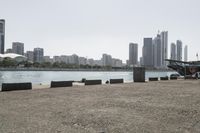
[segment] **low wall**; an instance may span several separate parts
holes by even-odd
[[[2,83],[2,91],[11,91],[26,90],[31,90],[32,88],[32,83],[28,82],[26,83]]]
[[[110,84],[111,84],[124,83],[124,79],[110,79]]]
[[[51,87],[50,85],[51,88],[62,87],[69,87],[73,86],[73,81],[51,81]]]
[[[85,80],[85,85],[98,85],[102,84],[102,80]]]

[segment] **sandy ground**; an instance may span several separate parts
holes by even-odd
[[[150,132],[148,133],[157,132],[187,132],[200,132],[200,80],[180,80],[176,81],[165,81],[142,83],[134,83],[110,85],[84,86],[77,86],[66,88],[38,89],[26,91],[0,92],[0,133],[79,133],[119,133]]]

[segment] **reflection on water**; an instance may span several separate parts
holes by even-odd
[[[51,84],[49,83],[53,80],[61,81],[72,80],[79,81],[83,78],[90,79],[100,79],[104,82],[107,80],[117,78],[122,78],[126,81],[133,81],[133,72],[98,72],[78,71],[35,71],[1,71],[0,74],[0,84],[4,83],[8,83],[27,82],[31,82],[34,84],[40,84],[38,83],[47,84]],[[156,77],[171,76],[169,75],[175,72],[156,72],[150,71],[152,72],[146,72],[146,79],[149,77]]]

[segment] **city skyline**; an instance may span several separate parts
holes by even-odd
[[[81,56],[97,59],[104,53],[108,53],[114,57],[122,59],[124,63],[129,58],[128,45],[130,41],[138,44],[138,57],[142,56],[143,37],[153,37],[159,30],[164,31],[169,31],[168,50],[168,58],[170,58],[169,45],[177,40],[182,40],[183,45],[188,45],[188,60],[196,60],[196,53],[200,53],[199,48],[199,42],[198,37],[200,30],[198,24],[200,19],[198,14],[199,10],[198,6],[200,2],[196,0],[188,1],[182,1],[178,0],[174,1],[162,1],[162,5],[159,0],[152,0],[147,2],[143,0],[139,1],[135,1],[125,0],[124,2],[111,0],[107,2],[106,0],[98,1],[87,0],[83,2],[79,0],[75,1],[54,0],[50,1],[30,1],[28,2],[23,0],[15,1],[7,0],[1,2],[2,6],[0,10],[0,17],[6,20],[6,36],[5,49],[10,48],[15,41],[23,42],[26,46],[25,51],[30,50],[36,47],[41,47],[45,49],[45,55],[50,55],[50,56],[63,54],[67,55],[71,55],[75,53]],[[44,6],[47,2],[49,6]],[[135,8],[131,7],[136,4]],[[177,3],[180,7],[176,7]],[[170,6],[171,10],[167,10]],[[50,11],[53,7],[54,11]],[[149,7],[156,7],[155,9]]]
[[[167,64],[164,59],[168,59],[168,31],[163,31],[160,33],[159,31],[155,38],[144,38],[142,52],[142,56],[138,62],[138,44],[134,43],[129,43],[129,60],[126,60],[126,65],[131,66],[137,66],[142,65],[147,67],[162,68],[167,68]],[[35,47],[33,51],[24,51],[24,43],[20,42],[13,42],[12,44],[12,48],[10,48],[6,49],[6,53],[13,53],[26,56],[28,60],[29,61],[41,63],[44,62],[50,62],[48,63],[58,62],[73,63],[81,65],[82,64],[94,64],[94,59],[92,58],[88,59],[84,57],[81,57],[75,54],[74,54],[70,56],[61,54],[60,56],[55,55],[51,56],[54,58],[52,58],[48,55],[44,55],[44,49],[42,48],[36,48]],[[185,62],[188,58],[188,50],[187,45],[185,45],[184,52],[183,54],[182,46],[182,42],[181,40],[177,40],[177,44],[171,43],[171,49],[170,58],[173,59],[173,58],[181,61],[183,56],[184,56],[184,60]],[[121,59],[113,58],[112,59],[112,55],[108,55],[107,53],[103,53],[101,58],[100,60],[96,60],[96,65],[109,66],[118,67],[123,66],[123,62]],[[5,29],[5,20],[1,19],[2,23],[3,21],[3,27],[1,24],[1,32],[6,30]],[[93,60],[93,63],[88,63],[91,62],[87,60]],[[4,48],[4,41],[2,41],[2,45]],[[177,57],[175,57],[171,56],[173,55]],[[173,47],[174,44],[174,49]]]
[[[142,66],[154,68],[167,68],[167,64],[164,59],[168,59],[168,31],[162,31],[160,34],[160,30],[155,38],[144,38],[143,41],[142,56],[138,62],[138,44],[136,43],[129,43],[129,60],[126,60],[126,65],[131,66]],[[6,53],[14,53],[19,55],[26,56],[28,61],[37,62],[37,63],[50,62],[48,63],[63,62],[69,64],[85,65],[87,64],[94,65],[95,60],[93,58],[88,59],[84,57],[79,56],[75,54],[74,54],[70,56],[62,54],[59,56],[55,55],[54,54],[52,59],[49,55],[44,55],[44,49],[38,47],[33,49],[33,51],[29,51],[25,52],[24,49],[24,43],[20,42],[13,42],[12,44],[12,48],[10,48],[6,49]],[[173,59],[173,58],[180,61],[183,61],[183,55],[184,57],[184,61],[187,61],[188,57],[188,50],[187,45],[185,45],[184,52],[183,54],[182,46],[182,42],[181,40],[177,40],[177,44],[171,43],[171,49],[170,58]],[[97,61],[95,65],[99,64],[102,66],[122,67],[124,65],[122,59],[112,58],[112,55],[106,54],[108,53],[103,53],[101,59]],[[0,28],[1,34],[5,34],[6,33],[1,31],[5,31],[5,19],[0,19],[3,24],[2,23]],[[4,44],[4,40],[3,39],[0,46],[4,48]],[[89,63],[89,59],[93,60],[93,63]],[[3,52],[1,53],[5,53],[3,48]],[[173,57],[173,55],[175,56],[177,57]]]

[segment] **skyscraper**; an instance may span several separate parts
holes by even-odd
[[[189,46],[185,45],[184,50],[184,61],[188,61],[188,47]]]
[[[162,66],[162,51],[161,38],[160,34],[157,34],[157,37],[154,38],[153,43],[153,59],[154,67],[158,68]]]
[[[0,54],[4,54],[5,40],[5,20],[1,19],[0,20]]]
[[[107,54],[103,54],[102,57],[102,65],[105,66],[112,66],[112,56]]]
[[[44,52],[43,48],[34,48],[34,62],[42,63],[43,61]]]
[[[177,49],[177,60],[182,61],[182,41],[181,40],[177,40],[177,45],[176,43],[177,47],[176,45]]]
[[[144,66],[149,67],[153,67],[153,51],[152,38],[144,38],[143,54],[143,60]]]
[[[24,44],[20,42],[13,42],[12,47],[12,52],[16,54],[23,55],[24,55]]]
[[[129,46],[129,65],[133,65],[133,66],[137,65],[138,61],[138,44],[134,43],[130,43]]]
[[[175,43],[171,43],[171,52],[170,50],[171,54],[170,55],[170,59],[175,60],[176,60],[176,47]]]
[[[165,67],[167,66],[167,61],[166,63],[165,59],[168,59],[168,31],[165,31],[161,32],[161,38],[162,52],[162,66]]]

